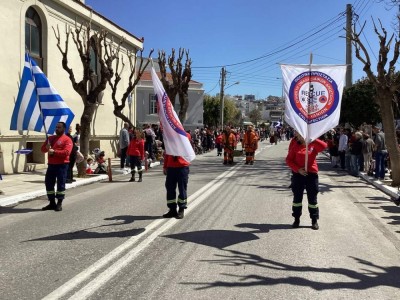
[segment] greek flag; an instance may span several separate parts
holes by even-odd
[[[39,132],[45,132],[45,127],[48,134],[54,134],[55,127],[58,122],[65,122],[67,127],[69,127],[74,117],[74,115],[43,73],[34,60],[27,54],[25,54],[25,63],[16,102],[11,121],[10,130],[31,130]]]

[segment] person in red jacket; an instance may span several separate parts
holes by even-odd
[[[170,210],[162,216],[165,218],[174,218],[180,219],[184,218],[184,211],[187,207],[187,188],[189,176],[189,169],[190,163],[180,156],[174,156],[166,154],[165,153],[163,167],[163,172],[166,176],[166,180],[165,185],[167,192],[167,206]],[[179,193],[178,196],[178,201],[176,198],[176,189],[177,185]],[[187,134],[188,139],[191,140],[191,136]],[[177,211],[177,206],[179,207],[178,212]]]
[[[136,166],[138,171],[139,177],[138,182],[142,182],[142,162],[144,159],[144,141],[142,137],[142,135],[139,130],[134,130],[130,135],[130,144],[129,142],[127,153],[130,159],[131,173],[131,177],[130,182],[134,182],[135,180],[135,168]]]
[[[56,135],[51,136],[42,144],[41,151],[44,153],[48,153],[48,168],[45,177],[45,183],[49,204],[41,209],[43,210],[49,210],[62,211],[62,203],[65,197],[65,187],[69,162],[69,157],[72,150],[73,144],[72,140],[65,134],[66,126],[64,122],[57,123],[55,131]],[[57,181],[57,192],[55,192],[55,185]],[[58,200],[56,205],[55,199]]]
[[[293,224],[293,228],[298,228],[300,223],[300,217],[302,213],[302,203],[304,188],[306,189],[307,193],[309,214],[312,221],[312,229],[318,230],[319,226],[317,221],[319,218],[319,211],[317,199],[317,195],[319,191],[318,186],[318,166],[316,160],[317,154],[326,149],[327,145],[326,143],[318,139],[308,144],[308,161],[307,168],[305,167],[306,153],[306,147],[304,138],[300,134],[296,132],[294,137],[291,142],[286,160],[287,165],[289,166],[293,173],[291,187],[294,195],[292,209],[292,215],[295,219]]]
[[[187,188],[189,173],[189,167],[190,163],[188,162],[180,156],[173,156],[166,154],[164,160],[163,171],[166,176],[166,180],[165,185],[167,192],[167,204],[169,211],[162,216],[165,218],[170,218],[175,217],[178,219],[182,219],[184,216],[184,211],[187,207]],[[176,189],[177,185],[179,193],[178,196],[178,201],[176,198]],[[177,205],[179,209],[177,213]]]

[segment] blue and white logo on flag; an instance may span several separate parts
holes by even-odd
[[[44,124],[46,124],[47,133],[52,134],[54,133],[57,122],[65,122],[68,129],[74,117],[74,115],[43,73],[34,60],[27,54],[25,54],[25,63],[16,102],[11,121],[10,130],[31,130],[39,132],[44,132]]]

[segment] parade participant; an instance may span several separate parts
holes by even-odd
[[[233,164],[233,152],[235,145],[236,141],[236,137],[232,132],[229,126],[226,126],[222,136],[222,142],[224,149],[224,160],[223,164]]]
[[[43,210],[49,210],[62,211],[62,203],[65,197],[65,187],[70,154],[72,150],[73,144],[72,140],[67,136],[65,135],[66,125],[64,122],[57,123],[55,131],[56,135],[51,136],[42,144],[41,151],[44,153],[48,153],[48,168],[45,177],[45,183],[49,204],[41,209]],[[57,181],[57,192],[55,192],[55,185]],[[56,204],[56,199],[58,200]]]
[[[163,172],[166,176],[166,180],[165,185],[167,192],[167,204],[169,211],[162,216],[165,218],[174,218],[180,219],[184,218],[184,211],[187,207],[187,187],[189,175],[189,169],[190,163],[184,159],[180,156],[174,156],[166,154],[164,158]],[[176,189],[177,185],[179,193],[178,196],[178,200],[176,200]],[[179,209],[177,213],[177,205]]]
[[[245,164],[248,164],[253,165],[255,152],[257,150],[258,146],[258,137],[254,130],[253,126],[249,125],[243,137],[242,144],[242,146],[245,150],[246,156],[246,160]]]
[[[318,186],[318,166],[316,160],[316,155],[327,147],[326,143],[318,139],[312,142],[308,146],[308,157],[307,172],[305,167],[306,151],[305,139],[297,132],[295,134],[296,142],[291,141],[286,161],[287,164],[293,172],[291,187],[294,195],[292,209],[292,215],[295,219],[293,224],[293,228],[298,228],[300,223],[300,217],[302,213],[302,203],[304,188],[306,189],[307,193],[309,214],[312,221],[312,229],[318,230],[319,226],[317,221],[319,218],[319,211],[317,199],[317,195],[319,191]]]
[[[135,180],[135,168],[136,166],[138,171],[139,177],[138,182],[142,182],[142,162],[145,158],[144,143],[141,132],[139,130],[135,130],[130,136],[130,142],[128,147],[127,154],[128,154],[130,159],[131,173],[131,177],[130,182],[134,182]]]
[[[217,135],[215,139],[215,143],[217,150],[217,156],[222,156],[222,149],[223,145],[222,144],[222,133],[218,132],[217,131]]]

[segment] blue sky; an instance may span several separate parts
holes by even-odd
[[[340,37],[344,35],[346,4],[352,4],[355,12],[358,16],[357,27],[367,21],[362,37],[369,52],[375,70],[378,40],[373,30],[371,16],[376,20],[379,18],[390,34],[394,31],[397,9],[391,9],[376,0],[260,0],[160,0],[144,1],[122,0],[86,0],[86,4],[138,37],[144,37],[145,57],[153,47],[156,52],[161,49],[171,54],[171,49],[181,47],[189,50],[192,61],[193,80],[202,82],[206,93],[214,95],[219,92],[221,67],[225,66],[228,73],[226,87],[238,81],[241,82],[226,89],[225,94],[237,95],[254,94],[258,100],[270,95],[281,96],[282,86],[279,63],[308,64],[312,52],[314,64],[345,64],[345,39]],[[353,53],[353,81],[365,76],[361,64]],[[153,54],[153,58],[157,58],[157,54]]]

